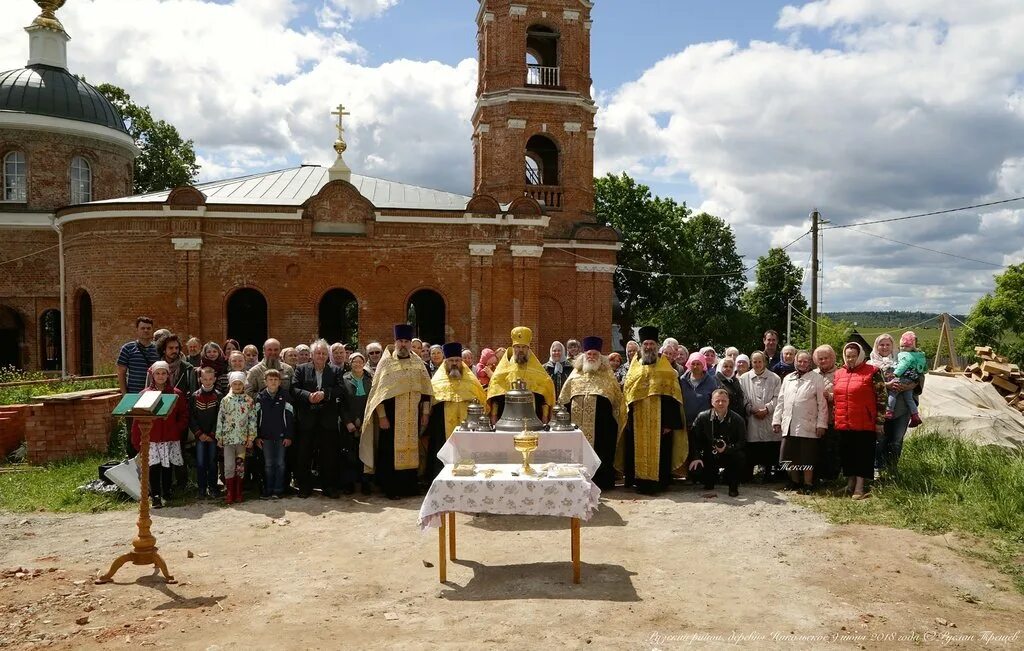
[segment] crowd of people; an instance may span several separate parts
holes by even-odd
[[[913,332],[879,336],[869,352],[853,341],[838,353],[826,344],[811,352],[781,345],[776,331],[764,332],[763,349],[746,354],[731,346],[719,353],[710,345],[692,353],[674,338],[660,339],[656,328],[645,326],[621,353],[602,354],[603,340],[594,336],[552,343],[544,364],[534,355],[530,328],[514,328],[508,347],[483,348],[478,354],[456,342],[432,345],[414,337],[412,326],[396,324],[393,343],[370,342],[363,350],[322,340],[287,348],[271,337],[259,348],[234,341],[204,343],[154,328],[151,318],[136,319],[136,337],[121,348],[116,365],[123,393],[153,390],[179,395],[170,417],[154,421],[149,435],[150,491],[155,508],[194,481],[199,499],[223,497],[229,503],[242,502],[246,486],[257,489],[262,499],[311,496],[318,487],[326,498],[378,489],[392,499],[418,494],[443,468],[435,454],[466,417],[469,403],[481,403],[493,422],[501,417],[505,395],[521,379],[534,394],[538,417],[546,424],[561,403],[602,459],[593,481],[605,491],[624,485],[651,495],[676,482],[699,483],[709,490],[722,481],[736,497],[741,483],[785,479],[787,489],[810,493],[817,484],[844,476],[853,499],[867,498],[871,480],[898,460],[907,428],[921,423],[917,405],[926,369]],[[129,422],[128,456],[135,456],[141,443],[141,424]]]

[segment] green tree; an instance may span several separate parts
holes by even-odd
[[[667,333],[672,333],[691,350],[708,345],[735,344],[739,335],[748,329],[748,320],[740,308],[740,295],[745,282],[742,260],[737,252],[735,237],[731,227],[723,220],[705,212],[685,219],[682,231],[685,248],[680,275],[669,279],[670,291],[669,300],[649,314],[649,319]]]
[[[1001,354],[1011,358],[1017,363],[1024,363],[1024,263],[1008,267],[1003,273],[995,275],[995,290],[981,298],[968,315],[965,328],[961,328],[961,354],[972,355],[972,346],[992,346]]]
[[[787,321],[788,302],[792,300],[794,312],[792,322],[794,341],[801,341],[807,337],[808,324],[807,320],[808,304],[802,293],[803,270],[794,264],[787,253],[782,248],[773,248],[764,256],[759,257],[756,265],[754,285],[742,293],[742,309],[748,314],[751,331],[746,334],[753,349],[761,349],[763,332],[769,329],[776,330],[781,334],[780,340],[784,340]]]
[[[128,131],[141,151],[134,163],[133,193],[138,194],[163,190],[193,183],[197,176],[199,169],[192,140],[184,140],[174,126],[162,120],[155,119],[148,106],[138,106],[125,90],[110,84],[101,84],[97,88],[120,112],[125,121]]]
[[[614,318],[624,338],[629,338],[640,318],[657,310],[670,300],[671,284],[668,274],[686,270],[683,224],[690,212],[685,205],[653,197],[649,187],[637,183],[624,173],[618,176],[610,174],[595,180],[595,211],[598,222],[615,228],[620,234],[622,247],[618,254],[619,267],[614,276],[614,286],[619,302]],[[619,348],[623,342],[615,342]]]

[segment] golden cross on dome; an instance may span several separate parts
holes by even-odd
[[[343,137],[344,126],[343,125],[343,120],[344,116],[348,116],[352,114],[345,110],[344,104],[339,104],[336,111],[334,111],[330,114],[338,116],[338,122],[337,127],[339,135],[339,139]]]

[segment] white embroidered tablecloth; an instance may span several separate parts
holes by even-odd
[[[514,433],[502,432],[479,432],[456,429],[436,456],[447,465],[470,459],[478,464],[522,464],[522,455],[513,448]],[[587,477],[592,477],[602,462],[581,430],[569,431],[539,432],[538,449],[532,454],[531,465],[538,465],[548,463],[583,464]]]
[[[574,477],[514,476],[510,473],[521,468],[520,464],[477,464],[477,475],[470,477],[452,476],[453,465],[447,465],[432,483],[419,512],[419,524],[421,529],[440,526],[443,512],[560,516],[589,520],[598,507],[601,490],[582,472]],[[498,469],[498,473],[487,479],[481,472],[489,468]],[[539,470],[540,466],[530,464]]]

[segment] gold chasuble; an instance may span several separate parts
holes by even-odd
[[[575,368],[563,385],[558,401],[563,404],[571,403],[571,412],[574,422],[580,427],[592,447],[595,443],[597,402],[597,396],[605,397],[610,403],[616,423],[617,434],[620,438],[627,422],[627,409],[623,393],[610,368],[605,366],[594,372],[582,372]]]
[[[666,357],[660,354],[655,364],[643,365],[638,354],[630,365],[624,384],[625,399],[633,414],[633,426],[635,473],[637,479],[659,481],[659,460],[662,440],[661,409],[662,396],[670,397],[679,404],[679,410],[683,409],[683,399],[678,376]],[[673,471],[683,465],[688,455],[688,442],[685,429],[672,430],[673,441],[671,467]],[[621,456],[616,464],[622,469]],[[681,422],[685,423],[685,418],[680,418]]]
[[[479,380],[467,365],[462,363],[462,378],[453,381],[447,374],[446,364],[442,364],[435,373],[432,379],[433,395],[432,404],[444,403],[444,417],[445,441],[450,437],[454,429],[466,419],[469,404],[475,399],[487,410],[487,396]]]
[[[549,409],[555,406],[554,383],[531,349],[528,362],[522,366],[513,361],[514,350],[510,347],[504,356],[499,362],[491,378],[487,391],[487,399],[489,400],[499,396],[503,396],[509,391],[516,380],[524,379],[528,390],[541,395]]]
[[[390,346],[384,352],[374,374],[365,410],[360,441],[360,458],[368,470],[374,467],[374,444],[378,428],[377,407],[385,401],[393,398],[395,402],[395,418],[391,424],[394,432],[394,462],[396,470],[418,469],[419,465],[419,405],[422,395],[433,395],[432,385],[424,364],[415,354],[404,360],[393,355]]]

